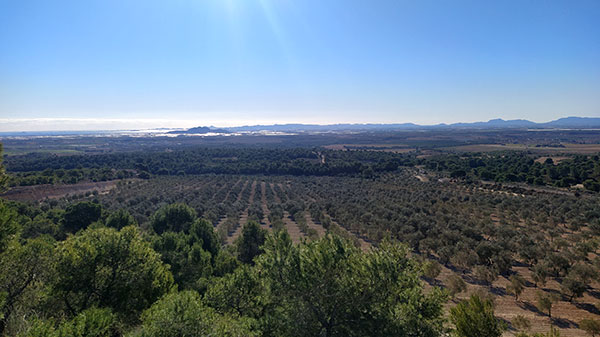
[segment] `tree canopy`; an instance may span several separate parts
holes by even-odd
[[[109,307],[116,313],[134,317],[161,296],[171,290],[173,283],[173,278],[167,266],[163,264],[158,253],[153,250],[148,242],[144,241],[136,227],[129,226],[118,231],[112,228],[87,229],[79,235],[70,237],[56,246],[56,279],[52,287],[59,298],[63,300],[68,311],[73,315],[92,307]]]
[[[482,336],[491,337],[500,337],[504,329],[498,318],[494,316],[493,304],[488,300],[482,299],[476,295],[472,295],[469,299],[461,302],[450,310],[450,318],[456,329],[456,333],[457,337],[478,337]]]

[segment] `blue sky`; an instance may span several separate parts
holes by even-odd
[[[431,123],[519,118],[544,121],[566,116],[600,116],[600,1],[520,1],[286,0],[92,0],[62,1],[0,0],[0,128],[55,129],[73,124],[78,128],[148,126],[234,125],[268,123],[406,122]]]

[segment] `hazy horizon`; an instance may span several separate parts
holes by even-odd
[[[203,120],[181,120],[159,119],[86,119],[64,118],[15,119],[4,119],[0,118],[0,132],[42,132],[47,131],[51,132],[58,131],[103,131],[148,130],[163,128],[172,129],[185,129],[202,126],[209,126],[219,128],[226,128],[247,126],[297,124],[316,125],[353,124],[359,125],[364,124],[398,124],[411,123],[422,126],[428,126],[444,124],[486,122],[490,120],[462,120],[431,123],[420,123],[412,121],[385,121],[381,122],[377,121],[373,122],[366,121],[310,122],[302,122],[290,121],[286,122],[278,121],[258,121],[252,120],[245,123],[241,121],[224,122]],[[524,118],[515,118],[528,120],[537,123],[546,123],[556,119],[538,120],[531,120]],[[562,118],[570,117],[591,118],[596,118],[593,116],[563,116]],[[500,117],[491,119],[504,119]]]

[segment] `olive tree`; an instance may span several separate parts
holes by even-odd
[[[510,283],[506,288],[508,293],[513,294],[515,297],[515,301],[518,301],[520,295],[523,291],[525,287],[525,281],[520,275],[516,274],[511,276],[509,279]]]
[[[547,312],[551,323],[552,323],[552,308],[554,304],[558,301],[558,297],[556,295],[552,293],[548,294],[548,293],[542,291],[538,291],[536,294],[537,301],[538,307],[542,312]]]

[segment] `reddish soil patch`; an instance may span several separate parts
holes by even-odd
[[[308,212],[305,212],[305,217],[307,226],[312,229],[316,231],[319,237],[323,237],[324,236],[326,232],[324,228],[322,226],[315,223],[314,222],[312,218]]]
[[[278,195],[274,187],[274,184],[272,183],[269,184],[271,190],[273,194],[273,197],[276,203],[281,204],[281,200]]]
[[[359,241],[361,250],[366,251],[367,251],[371,248],[371,244],[367,242],[353,233],[349,231],[345,228],[339,224],[330,217],[332,225],[338,227],[340,231],[344,232],[350,237],[354,237]]]
[[[526,266],[522,267],[515,267],[511,269],[525,278],[528,283],[517,302],[514,296],[506,293],[506,287],[509,283],[508,279],[501,276],[490,287],[472,282],[472,276],[468,273],[463,275],[459,270],[455,273],[467,281],[467,291],[456,295],[455,299],[447,304],[447,308],[453,307],[458,301],[468,298],[471,294],[483,290],[487,291],[491,289],[495,296],[495,315],[510,323],[518,314],[525,317],[531,322],[531,332],[548,332],[550,328],[550,321],[548,316],[537,309],[536,293],[540,290],[547,292],[559,293],[560,289],[559,283],[554,280],[549,280],[543,288],[536,288],[531,278],[531,272]],[[578,323],[584,318],[598,319],[599,315],[594,313],[600,311],[600,301],[588,291],[583,297],[570,302],[561,300],[552,307],[553,326],[559,329],[562,337],[580,337],[589,336],[582,330],[578,329]],[[444,284],[453,271],[442,265],[442,271],[436,280],[439,286]],[[506,332],[502,336],[513,336],[518,332],[513,329]],[[598,283],[592,284],[593,294],[597,293]],[[426,288],[431,287],[426,284]]]
[[[264,215],[262,220],[261,227],[264,229],[271,231],[272,229],[271,224],[269,219],[270,211],[267,205],[266,190],[266,184],[263,180],[261,183],[261,207]]]
[[[286,211],[284,211],[282,220],[290,237],[294,243],[299,243],[305,236],[301,231],[298,225],[290,218],[290,214]],[[277,203],[281,203],[281,200],[275,188],[273,183],[270,183],[270,187],[273,192],[274,198]],[[283,184],[279,183],[278,184],[282,191],[284,191]]]
[[[243,195],[243,193],[248,184],[248,181],[245,181],[237,197],[236,201],[239,202],[240,202]]]
[[[52,199],[57,199],[67,195],[78,194],[95,191],[102,193],[106,193],[116,187],[117,183],[125,180],[112,180],[114,181],[92,182],[86,182],[74,184],[54,185],[50,184],[42,185],[15,187],[0,196],[1,197],[9,200],[26,201],[35,201],[42,200],[47,198]],[[129,179],[126,181],[133,181],[138,179]]]
[[[286,211],[284,211],[283,221],[287,231],[291,238],[293,243],[300,243],[305,236],[301,231],[299,227],[290,217],[289,213]]]
[[[331,145],[324,146],[325,148],[333,150],[339,150],[356,149],[374,151],[390,152],[399,153],[405,153],[417,150],[412,148],[405,144],[333,144]]]
[[[235,188],[241,181],[241,179],[238,179],[235,184],[228,190],[222,202],[223,203],[225,203],[228,199],[231,193]]]
[[[468,152],[483,152],[509,150],[520,150],[552,154],[566,153],[595,154],[600,152],[600,144],[585,144],[563,143],[561,147],[541,146],[537,146],[533,144],[479,144],[465,145],[445,148],[444,149]]]
[[[571,159],[569,157],[559,156],[555,156],[551,157],[541,157],[535,160],[535,162],[538,162],[543,164],[549,158],[551,158],[553,161],[554,165],[556,165],[562,161],[567,159]]]
[[[240,217],[239,223],[234,232],[230,235],[227,238],[226,244],[233,244],[237,238],[241,235],[242,228],[248,221],[248,214],[249,206],[253,203],[256,190],[257,181],[256,180],[252,182],[250,194],[248,202],[248,205]],[[247,180],[242,191],[247,186]],[[241,191],[238,198],[241,199]]]
[[[220,218],[219,219],[217,223],[214,227],[217,229],[222,226],[224,225],[228,218],[226,217],[228,216],[223,216]]]

